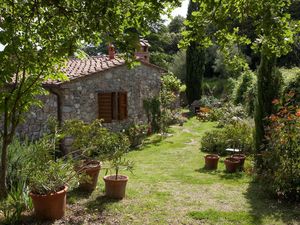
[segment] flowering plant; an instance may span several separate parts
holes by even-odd
[[[300,122],[300,108],[289,101],[293,96],[293,93],[288,93],[286,97],[287,101],[285,102],[281,102],[277,99],[272,102],[277,107],[277,112],[273,114],[268,118],[269,124],[266,135],[267,145],[266,151],[264,155],[268,157],[263,157],[263,165],[264,170],[262,173],[264,180],[267,184],[267,187],[271,189],[272,192],[281,197],[286,198],[300,200]]]

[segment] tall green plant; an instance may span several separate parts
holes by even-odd
[[[200,49],[201,45],[197,42],[195,41],[191,41],[193,42],[190,42],[187,48],[186,55],[186,92],[189,105],[190,104],[194,101],[200,99],[202,94],[203,78],[203,76],[205,68],[205,52],[201,47]],[[190,0],[188,8],[187,19],[191,19],[192,17],[192,13],[198,11],[199,9],[199,5],[198,3],[193,1],[194,0]]]

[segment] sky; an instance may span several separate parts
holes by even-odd
[[[181,7],[177,8],[172,12],[172,16],[174,17],[178,15],[180,15],[184,17],[186,17],[187,11],[189,0],[183,0]],[[0,51],[3,51],[4,47],[0,42]],[[168,24],[170,21],[170,19],[165,19],[167,20],[166,23]]]
[[[173,18],[174,16],[181,15],[181,16],[186,17],[187,11],[189,0],[183,0],[182,3],[182,4],[180,8],[176,8],[172,13]]]

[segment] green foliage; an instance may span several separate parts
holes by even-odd
[[[81,120],[68,120],[63,124],[62,132],[64,137],[72,137],[73,139],[72,145],[73,151],[87,158],[98,158],[101,160],[105,160],[105,154],[110,151],[111,145],[110,139],[111,133],[107,129],[102,126],[101,120],[95,120],[91,123],[86,123]]]
[[[160,123],[161,111],[160,109],[161,105],[160,101],[158,97],[153,97],[155,98],[145,99],[143,101],[143,106],[146,112],[147,118],[148,118],[148,122],[151,126],[152,133],[153,132],[158,132],[160,129]]]
[[[254,111],[256,90],[256,84],[257,82],[256,77],[254,73],[248,70],[248,71],[243,72],[242,74],[235,83],[235,85],[233,93],[233,100],[235,104],[240,104],[244,105],[249,115],[253,115]]]
[[[8,194],[8,196],[4,201],[0,203],[1,209],[3,213],[5,220],[4,219],[4,224],[16,224],[20,222],[21,218],[21,214],[26,210],[31,210],[32,208],[32,204],[31,199],[29,196],[29,191],[25,182],[19,182],[18,184],[11,188],[11,189]]]
[[[252,153],[254,148],[253,147],[253,126],[249,122],[244,120],[245,121],[241,121],[226,125],[224,128],[220,129],[213,130],[205,133],[201,141],[201,151],[210,153],[214,153],[222,155],[229,154],[224,150],[227,148],[236,148],[240,149],[246,153]]]
[[[142,145],[143,140],[147,135],[149,127],[148,125],[142,124],[137,124],[133,123],[133,124],[126,128],[125,133],[127,136],[130,142],[130,146],[131,148],[135,148],[141,145]]]
[[[172,74],[170,73],[171,74],[167,74],[163,76],[161,80],[162,80],[162,88],[167,90],[167,91],[175,93],[179,93],[181,86],[181,81]]]
[[[170,55],[163,52],[151,52],[150,63],[151,61],[151,63],[166,69],[168,68],[168,64],[172,62],[173,61],[173,57]]]
[[[288,80],[286,84],[285,85],[283,92],[283,96],[286,96],[286,94],[291,93],[289,92],[294,93],[293,97],[289,100],[293,102],[293,104],[298,105],[296,104],[300,105],[300,72],[298,72],[295,76]]]
[[[168,70],[172,72],[175,76],[181,80],[181,82],[185,83],[186,81],[186,51],[182,50],[178,52],[173,56],[173,62],[168,65]]]
[[[29,188],[31,192],[37,194],[44,195],[57,192],[61,190],[66,186],[72,188],[77,185],[78,181],[77,173],[75,172],[73,163],[70,161],[65,161],[61,159],[55,161],[51,160],[47,162],[40,168],[33,169],[30,176],[29,181]]]
[[[258,176],[259,180],[264,183],[264,187],[280,198],[287,199],[294,201],[300,201],[300,181],[299,179],[300,173],[300,112],[299,105],[295,105],[290,101],[292,96],[286,96],[287,101],[280,105],[279,101],[274,101],[278,111],[270,116],[268,120],[270,124],[267,128],[267,138],[269,141],[266,147],[266,151],[262,152],[262,161]]]
[[[171,21],[168,26],[169,32],[178,33],[179,33],[185,28],[184,26],[184,22],[185,18],[179,15],[177,16],[175,16]]]
[[[177,116],[178,110],[176,102],[177,102],[179,96],[178,96],[182,86],[180,80],[172,74],[165,74],[161,79],[162,83],[161,84],[160,96],[144,100],[144,108],[146,112],[148,118],[148,122],[151,126],[152,132],[166,132],[169,125],[180,117]]]
[[[120,170],[127,170],[132,171],[133,167],[133,162],[130,161],[125,159],[124,156],[127,152],[128,154],[130,144],[129,140],[126,135],[125,135],[121,133],[111,133],[110,138],[108,141],[110,146],[110,150],[106,153],[106,158],[108,159],[108,163],[107,170],[109,170],[113,169],[115,173],[116,179],[118,179],[118,175]]]

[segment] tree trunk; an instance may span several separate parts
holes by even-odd
[[[7,155],[8,145],[9,145],[8,141],[4,138],[3,140],[2,147],[1,163],[0,180],[0,199],[2,199],[6,197],[7,195],[7,184],[6,180],[7,174]]]
[[[280,89],[281,83],[281,76],[280,72],[276,68],[276,56],[272,54],[264,47],[261,52],[260,66],[259,66],[257,78],[257,96],[255,114],[255,126],[256,130],[255,137],[255,143],[256,151],[259,152],[264,151],[266,146],[265,133],[265,128],[268,124],[268,121],[264,119],[269,116],[274,112],[274,108],[272,102],[274,99],[279,98]]]

